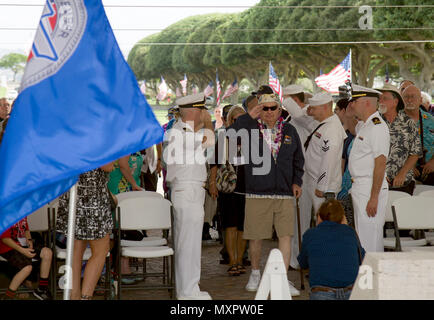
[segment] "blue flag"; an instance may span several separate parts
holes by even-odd
[[[14,105],[0,148],[0,234],[19,220],[70,189],[81,173],[92,170],[126,155],[146,148],[162,141],[163,131],[142,93],[132,72],[124,59],[116,41],[100,0],[85,1],[81,0],[67,1],[47,0],[24,74],[19,95]]]

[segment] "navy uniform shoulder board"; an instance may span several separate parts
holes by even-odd
[[[375,125],[380,124],[381,124],[381,122],[379,118],[378,117],[374,117],[372,120],[372,121]]]

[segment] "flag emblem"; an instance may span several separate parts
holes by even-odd
[[[21,85],[20,92],[26,88],[39,82],[49,77],[57,72],[75,51],[84,33],[87,21],[87,14],[83,0],[72,1],[48,0],[45,7],[38,27],[33,45],[30,53]]]

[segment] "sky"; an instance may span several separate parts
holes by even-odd
[[[243,11],[259,2],[259,0],[219,0],[103,0],[107,15],[122,52],[126,56],[137,41],[159,31],[131,30],[124,31],[116,29],[163,29],[176,22],[189,16],[218,12],[225,13],[239,12]],[[45,0],[0,0],[0,56],[7,52],[19,52],[27,55],[31,46],[42,11]],[[125,7],[109,7],[118,5],[178,6],[174,8]],[[220,6],[218,8],[183,8],[179,6]],[[243,8],[229,8],[224,6],[246,6]],[[24,28],[32,30],[9,30],[15,28]],[[2,6],[5,4],[12,4],[20,6]],[[21,6],[27,3],[33,6]]]

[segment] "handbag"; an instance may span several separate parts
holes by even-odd
[[[226,154],[226,162],[219,167],[217,171],[216,180],[216,186],[218,191],[224,193],[231,193],[235,190],[237,181],[237,175],[233,165],[229,163],[228,158],[228,146],[226,142],[225,146]]]

